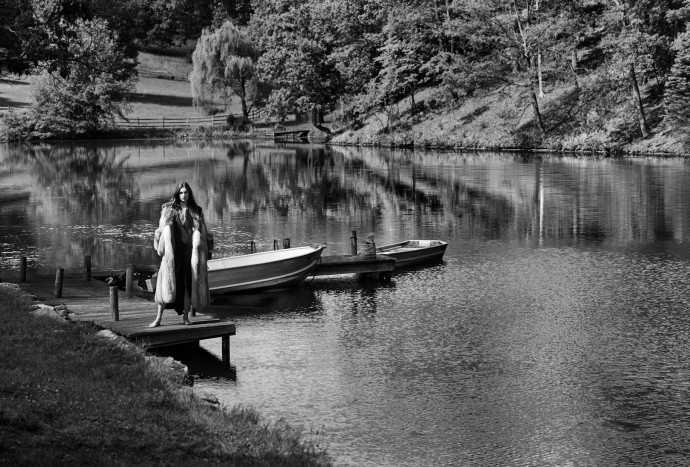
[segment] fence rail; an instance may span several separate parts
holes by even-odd
[[[227,124],[228,117],[232,116],[236,118],[242,118],[241,114],[227,113],[203,117],[176,117],[144,118],[134,117],[127,119],[115,120],[114,124],[116,128],[127,129],[137,129],[168,128],[173,129],[180,128],[203,127],[221,127]],[[269,115],[265,109],[253,109],[249,114],[249,119],[253,121],[259,120],[264,118]],[[11,111],[22,111],[27,110],[29,106],[0,106],[0,116]]]
[[[229,115],[238,116],[234,114],[219,114],[207,117],[173,118],[133,118],[126,120],[115,120],[115,126],[119,128],[186,128],[204,126],[216,127],[217,126],[223,126],[227,124],[227,120]]]
[[[177,73],[171,72],[167,70],[156,70],[145,68],[138,68],[138,73],[139,77],[171,80],[178,81],[188,81],[188,75],[184,74]]]
[[[6,112],[15,111],[21,111],[25,110],[29,108],[29,107],[28,103],[27,105],[19,106],[0,106],[0,114],[2,114]]]

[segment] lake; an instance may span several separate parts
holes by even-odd
[[[130,141],[0,146],[0,268],[18,267],[19,255],[27,255],[30,271],[51,272],[57,265],[79,271],[84,254],[91,254],[94,269],[124,269],[127,263],[157,265],[151,242],[161,208],[180,179],[189,181],[218,245],[214,257],[249,253],[252,240],[260,251],[272,249],[274,240],[290,237],[292,246],[326,244],[325,255],[350,253],[350,231],[357,231],[361,241],[372,232],[378,245],[414,238],[446,240],[449,244],[443,263],[394,273],[391,283],[363,283],[352,277],[311,279],[293,290],[216,297],[219,318],[235,321],[238,335],[231,337],[231,369],[219,366],[220,340],[204,341],[201,354],[182,358],[196,377],[195,386],[213,393],[225,404],[256,407],[269,421],[284,419],[330,453],[338,465],[369,466],[471,465],[669,465],[686,463],[690,452],[690,161],[680,158],[611,159],[518,154],[434,152],[275,144],[258,142]]]

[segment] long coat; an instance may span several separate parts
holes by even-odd
[[[154,233],[154,247],[158,254],[162,257],[156,285],[155,302],[162,305],[174,302],[176,296],[175,265],[176,258],[174,254],[175,248],[174,230],[170,220],[172,208],[168,205],[163,205],[159,226]],[[211,237],[206,228],[205,223],[201,217],[198,229],[194,227],[192,235],[192,248],[191,265],[192,279],[191,304],[196,310],[201,309],[210,303],[210,295],[208,285],[208,268],[207,264],[209,248],[208,243]]]

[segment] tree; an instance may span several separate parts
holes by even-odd
[[[611,0],[601,20],[606,30],[602,46],[609,53],[608,74],[612,79],[621,83],[627,81],[635,107],[640,130],[643,137],[648,137],[651,133],[641,87],[649,80],[654,80],[661,88],[665,77],[673,63],[670,43],[682,28],[682,23],[676,15],[668,12],[677,12],[683,8],[683,2],[679,0]]]
[[[71,137],[102,129],[108,126],[116,116],[123,117],[128,108],[129,99],[134,90],[134,76],[124,71],[133,66],[133,60],[127,57],[122,48],[118,44],[117,35],[110,30],[107,23],[102,19],[86,20],[77,19],[73,25],[64,28],[65,37],[73,38],[67,45],[66,53],[69,58],[70,65],[68,69],[60,68],[54,71],[45,71],[40,77],[34,89],[35,102],[30,109],[35,133],[43,137]]]
[[[412,5],[390,6],[386,24],[383,29],[386,39],[384,44],[379,50],[380,54],[376,60],[381,63],[381,69],[378,76],[380,85],[387,100],[399,99],[403,95],[410,95],[413,110],[415,105],[414,94],[420,83],[424,82],[426,78],[422,70],[424,65],[428,62],[432,55],[431,47],[432,39],[430,27],[433,21],[429,9],[417,8]]]
[[[230,92],[236,94],[241,100],[243,118],[248,119],[248,106],[247,101],[255,95],[256,86],[255,75],[255,62],[257,55],[257,50],[251,39],[231,22],[227,20],[220,28],[213,30],[205,29],[198,41],[193,56],[193,70],[190,76],[193,97],[195,106],[201,106],[210,101],[212,96],[222,93]]]
[[[256,37],[261,55],[257,63],[257,70],[261,81],[269,83],[272,88],[271,94],[268,99],[268,105],[273,112],[279,115],[286,110],[308,112],[318,105],[325,111],[331,110],[338,99],[343,84],[338,75],[335,64],[329,57],[333,47],[332,34],[323,27],[331,24],[322,22],[323,16],[318,13],[324,11],[317,1],[303,0],[294,1],[284,0],[258,0],[253,3],[254,13],[250,26],[253,36]]]
[[[676,53],[676,57],[669,76],[666,82],[666,121],[681,128],[687,127],[690,123],[690,31],[686,31],[678,36],[673,45],[673,49]]]
[[[5,0],[0,3],[0,78],[5,72],[14,73],[21,73],[25,72],[29,69],[30,65],[23,57],[22,38],[28,34],[28,30],[32,23],[31,5],[29,0]]]

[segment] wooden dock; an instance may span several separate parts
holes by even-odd
[[[222,341],[222,361],[229,364],[229,337],[237,332],[234,323],[220,320],[198,313],[192,317],[193,325],[184,325],[180,316],[173,310],[166,310],[160,326],[155,328],[148,327],[156,315],[157,305],[148,298],[152,295],[144,292],[134,292],[129,294],[119,289],[117,293],[118,320],[114,320],[111,310],[111,288],[105,283],[96,279],[88,281],[80,274],[63,274],[61,297],[56,298],[56,276],[43,275],[26,277],[26,281],[21,281],[19,273],[4,271],[0,277],[4,280],[18,283],[22,289],[38,297],[40,301],[50,306],[65,305],[69,311],[71,320],[91,322],[148,348],[171,346],[197,342],[201,340],[220,337]]]
[[[368,258],[362,255],[332,255],[328,256],[322,256],[313,274],[315,277],[322,276],[346,274],[362,274],[369,275],[378,274],[378,278],[386,281],[390,280],[391,274],[395,267],[395,258],[383,255],[378,255],[374,258]]]

